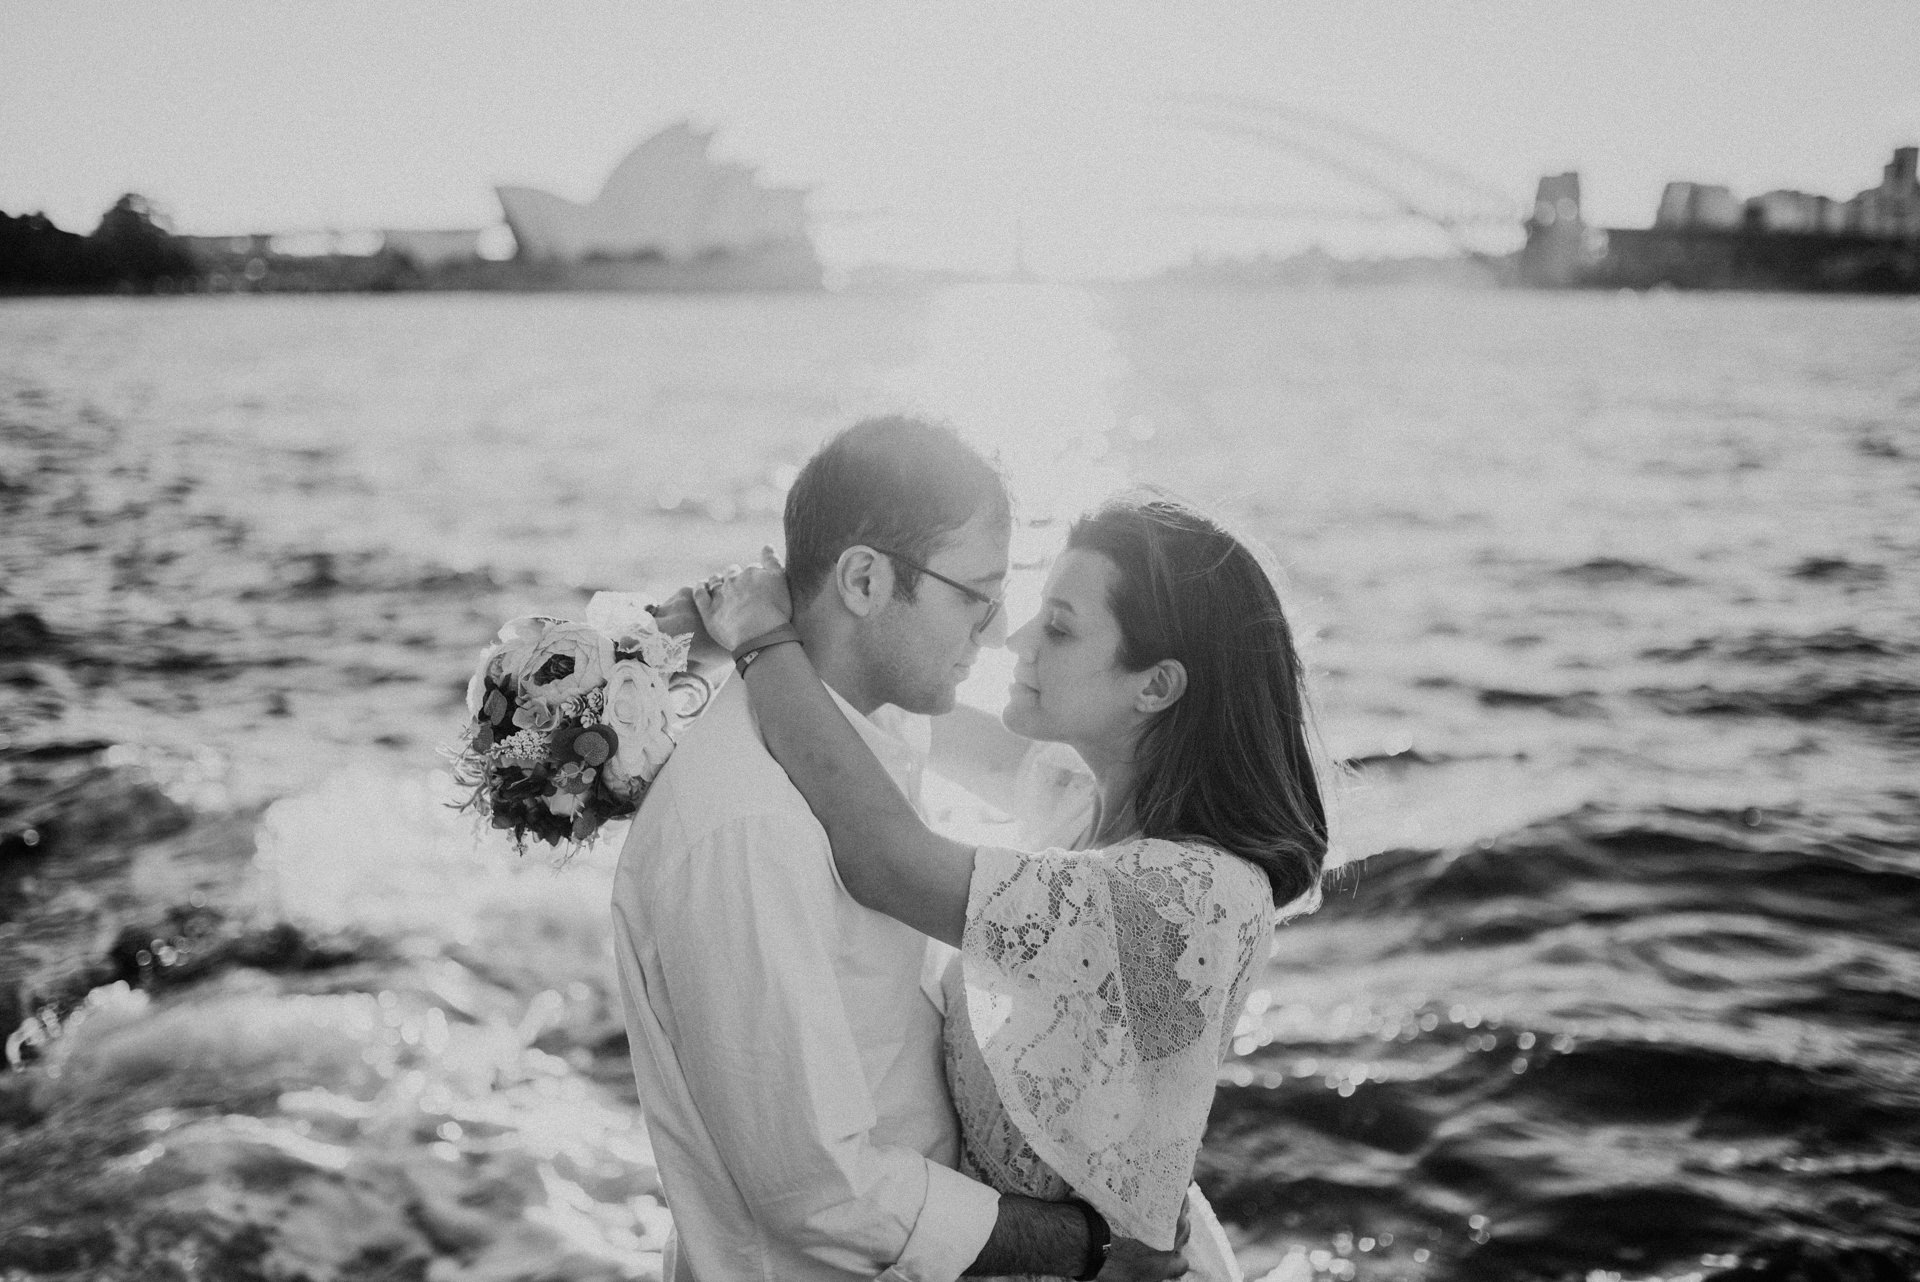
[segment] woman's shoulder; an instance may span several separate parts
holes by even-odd
[[[1251,862],[1205,840],[1137,837],[1108,846],[1089,848],[1016,849],[982,845],[975,852],[974,898],[980,900],[982,891],[1028,881],[1054,886],[1075,882],[1108,884],[1111,893],[1134,902],[1145,901],[1185,915],[1200,921],[1250,920],[1272,911],[1270,884],[1262,871]]]
[[[1138,836],[1107,848],[1107,852],[1117,858],[1142,867],[1177,865],[1214,870],[1224,876],[1248,875],[1258,877],[1262,876],[1255,864],[1211,841],[1195,837],[1166,838]]]
[[[1070,745],[1036,741],[1027,751],[1015,773],[1014,808],[1024,842],[1034,847],[1071,846],[1084,836],[1092,818],[1097,787],[1091,771]]]
[[[1235,917],[1271,911],[1271,886],[1264,872],[1252,862],[1204,839],[1193,838],[1176,839],[1140,837],[1101,852],[1113,860],[1119,870],[1132,877],[1180,885],[1185,892],[1182,897],[1197,910],[1201,902],[1227,906]]]

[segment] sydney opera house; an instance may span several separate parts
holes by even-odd
[[[805,288],[819,286],[822,272],[808,231],[804,189],[762,186],[752,167],[710,158],[711,134],[682,121],[644,140],[616,166],[596,197],[584,204],[541,190],[516,185],[495,188],[515,240],[517,264],[561,284],[584,288]]]
[[[824,275],[809,230],[804,189],[763,185],[751,166],[711,158],[712,133],[682,121],[644,140],[619,162],[596,196],[583,204],[533,187],[503,186],[495,188],[513,244],[509,259],[502,228],[343,230],[175,237],[196,266],[197,287],[217,292],[431,289],[730,290],[819,289]]]

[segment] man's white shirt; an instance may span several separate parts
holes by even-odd
[[[940,1017],[919,986],[927,940],[916,931],[858,905],[839,880],[825,833],[761,740],[741,682],[729,682],[686,735],[649,792],[623,849],[613,891],[615,942],[636,1079],[676,1230],[670,1282],[807,1282],[859,1278],[935,1282],[957,1278],[984,1246],[997,1216],[998,1194],[954,1171],[958,1134],[942,1066]],[[917,807],[930,733],[927,721],[889,707],[863,718],[835,694],[843,712]]]

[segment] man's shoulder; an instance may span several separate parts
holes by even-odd
[[[818,826],[806,804],[760,738],[739,683],[731,681],[718,692],[707,709],[688,728],[649,789],[634,822],[633,834],[650,843],[697,844],[728,828],[748,824],[778,825],[790,822],[817,831]]]
[[[706,709],[687,727],[649,792],[649,798],[662,793],[699,795],[710,792],[732,791],[729,777],[742,775],[755,776],[779,769],[760,738],[740,683],[730,680],[716,692]]]

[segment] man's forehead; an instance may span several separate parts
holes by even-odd
[[[969,578],[1001,578],[1006,574],[1010,545],[1011,523],[983,513],[941,537],[930,559],[965,570]]]

